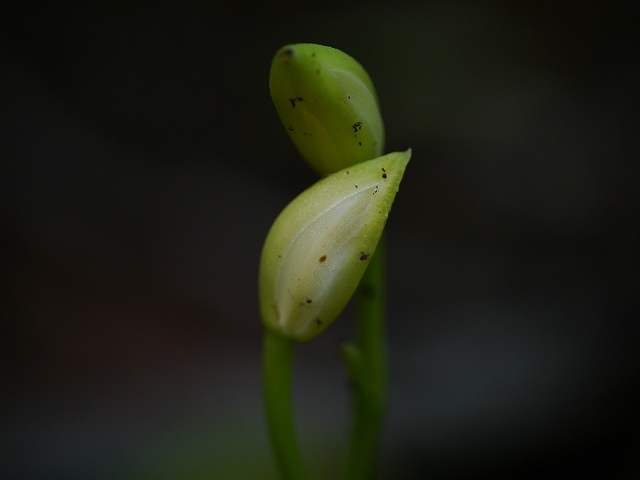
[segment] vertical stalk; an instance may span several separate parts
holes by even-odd
[[[297,442],[291,388],[292,366],[295,341],[269,329],[265,329],[264,352],[264,384],[266,415],[272,443],[280,470],[285,480],[302,480],[306,478]]]
[[[356,296],[356,309],[357,343],[343,346],[342,353],[350,374],[353,396],[353,427],[350,454],[347,465],[347,478],[351,480],[364,480],[372,477],[379,450],[386,406],[387,362],[387,349],[384,316],[385,301],[384,294],[384,238],[382,238],[359,285]]]

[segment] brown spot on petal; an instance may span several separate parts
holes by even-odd
[[[278,55],[281,61],[286,64],[290,62],[288,61],[294,56],[295,52],[290,48],[284,48],[278,51]]]
[[[301,97],[296,97],[294,98],[290,98],[289,100],[291,104],[292,107],[294,107],[296,106],[296,102],[304,101],[305,100]]]

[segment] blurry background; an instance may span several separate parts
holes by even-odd
[[[579,8],[558,6],[555,2],[339,2],[255,4],[245,2],[185,1],[178,4],[125,2],[71,7],[24,3],[3,8],[0,17],[0,323],[0,477],[41,479],[247,479],[276,477],[263,419],[261,389],[261,325],[257,310],[256,278],[261,246],[269,226],[286,203],[316,179],[287,138],[268,96],[268,73],[272,55],[282,45],[295,42],[325,43],[348,52],[367,68],[377,87],[387,131],[387,151],[413,149],[414,154],[388,224],[389,328],[391,368],[390,404],[379,478],[615,479],[640,477],[639,179],[638,6],[632,2],[582,2]],[[318,479],[336,477],[347,444],[349,397],[336,346],[353,335],[350,308],[323,337],[299,347],[294,381],[303,450]]]

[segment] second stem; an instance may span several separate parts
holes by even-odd
[[[352,388],[353,427],[350,451],[346,473],[348,480],[369,480],[372,476],[380,445],[386,407],[387,363],[387,350],[385,324],[384,236],[380,242],[359,285],[356,296],[356,310],[357,343],[344,345],[341,350],[348,369]]]

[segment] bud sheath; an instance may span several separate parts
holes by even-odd
[[[339,50],[329,47],[313,44],[296,44],[283,47],[276,54],[273,60],[270,75],[270,90],[273,101],[285,129],[303,157],[320,174],[332,173],[360,162],[376,158],[382,154],[384,141],[384,128],[373,83],[365,70],[356,60]]]
[[[259,285],[261,314],[266,327],[299,341],[306,341],[321,333],[341,312],[354,292],[378,243],[407,164],[411,155],[410,151],[393,153],[352,166],[322,179],[295,198],[276,219],[266,239],[260,264]]]

